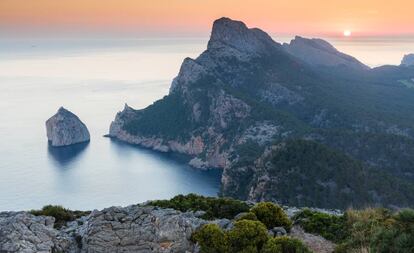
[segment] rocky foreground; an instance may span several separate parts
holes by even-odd
[[[86,126],[76,115],[64,108],[60,107],[56,114],[46,121],[47,138],[51,145],[56,147],[72,145],[75,144],[90,141],[90,134]]]
[[[170,253],[199,252],[199,246],[191,241],[192,234],[203,225],[209,223],[215,223],[223,229],[230,229],[233,225],[233,221],[226,219],[219,219],[208,221],[201,218],[204,212],[182,212],[171,209],[163,209],[150,206],[136,205],[125,207],[111,207],[100,211],[96,210],[87,215],[68,223],[59,229],[54,228],[55,222],[54,217],[35,216],[27,212],[6,212],[0,213],[0,252],[68,252],[72,253],[83,252],[166,252]],[[319,236],[306,233],[299,227],[293,227],[290,233],[291,236],[301,239],[308,247],[316,252],[332,252],[335,245]],[[283,228],[275,231],[275,236],[286,233]],[[291,210],[289,214],[293,214],[296,210]]]

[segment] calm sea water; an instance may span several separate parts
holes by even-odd
[[[0,210],[25,210],[40,207],[47,204],[60,204],[69,208],[82,210],[137,203],[152,199],[168,198],[180,193],[194,192],[206,195],[217,195],[220,182],[220,173],[216,171],[196,171],[170,154],[160,154],[130,145],[117,142],[103,137],[115,115],[127,103],[135,108],[143,108],[167,94],[172,79],[178,72],[182,60],[186,57],[195,57],[205,49],[207,39],[173,39],[101,40],[0,40]],[[359,58],[368,65],[375,66],[386,64],[398,64],[405,53],[414,52],[414,39],[377,39],[351,40],[337,39],[332,41],[338,48]],[[48,147],[44,123],[62,105],[77,114],[87,125],[91,133],[91,142],[86,145],[79,145],[62,149]],[[282,38],[278,41],[287,41],[289,38]]]

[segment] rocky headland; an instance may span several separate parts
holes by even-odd
[[[57,147],[66,146],[90,141],[90,134],[86,126],[76,115],[61,106],[55,115],[54,115],[46,121],[46,125],[47,137],[49,142],[52,146]]]
[[[332,208],[362,207],[368,205],[409,207],[414,205],[414,127],[412,81],[414,77],[414,71],[410,68],[399,66],[385,66],[371,69],[353,57],[340,52],[325,40],[297,37],[288,44],[281,45],[259,28],[248,28],[243,22],[222,18],[214,22],[207,50],[195,59],[188,58],[184,60],[177,76],[172,82],[168,95],[144,109],[136,110],[126,105],[123,111],[119,112],[110,127],[108,136],[163,152],[176,152],[190,156],[190,165],[197,168],[219,168],[223,170],[221,194],[240,199],[256,201],[270,200],[293,206],[313,206]]]

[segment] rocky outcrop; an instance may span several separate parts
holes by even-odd
[[[283,46],[287,52],[297,57],[311,65],[316,66],[345,66],[354,69],[369,69],[369,67],[365,65],[353,57],[340,52],[329,43],[327,41],[320,39],[309,39],[297,36],[289,44],[285,43]]]
[[[29,253],[42,252],[95,253],[108,252],[138,252],[147,253],[152,252],[173,253],[195,252],[197,247],[190,239],[193,232],[199,227],[208,222],[197,217],[197,213],[190,212],[184,213],[170,209],[161,209],[149,206],[134,205],[127,207],[112,207],[99,211],[95,210],[89,215],[74,221],[59,229],[53,228],[54,217],[34,216],[26,212],[8,212],[0,213],[0,252],[25,252]],[[216,224],[229,224],[220,220],[215,220]]]
[[[66,234],[53,228],[55,219],[52,217],[39,216],[39,217],[32,215],[26,212],[4,212],[0,214],[0,252],[5,252],[9,253],[18,252],[32,253],[65,252],[77,252],[76,242],[73,238]]]
[[[167,252],[194,252],[195,246],[190,240],[192,233],[200,226],[207,222],[194,216],[194,213],[183,213],[170,209],[160,209],[153,207],[130,206],[125,208],[112,207],[101,211],[93,211],[87,218],[84,224],[76,228],[73,233],[82,237],[81,243],[81,252]]]
[[[62,146],[66,146],[79,143],[86,142],[90,140],[90,135],[88,130],[86,126],[76,115],[62,107],[61,107],[56,114],[46,121],[47,138],[51,145],[57,147]]]
[[[405,55],[401,63],[402,66],[414,66],[414,54],[407,54],[409,55]]]

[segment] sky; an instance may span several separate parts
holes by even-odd
[[[414,0],[256,0],[78,0],[0,0],[0,37],[37,37],[48,36],[52,37],[101,36],[135,37],[154,36],[207,36],[214,20],[223,16],[243,21],[251,27],[259,27],[272,34],[297,34],[304,35],[341,36],[345,30],[350,30],[354,36],[414,36]]]

